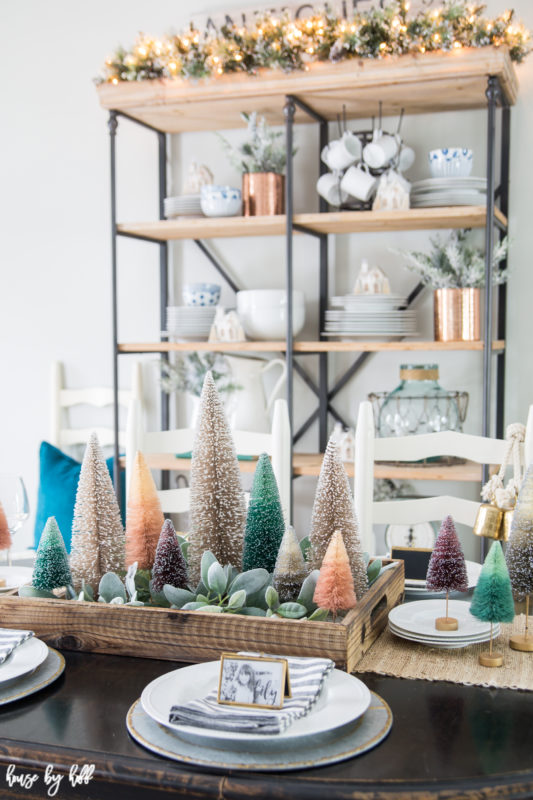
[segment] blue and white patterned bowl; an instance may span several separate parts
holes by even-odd
[[[469,176],[472,170],[473,158],[473,152],[471,149],[451,147],[432,150],[428,154],[430,170],[433,177],[465,177]]]
[[[206,216],[210,217],[233,216],[241,214],[242,204],[242,198],[240,189],[234,188],[229,186],[213,185],[203,185],[201,191],[201,205],[202,211]]]
[[[220,300],[221,286],[216,284],[206,283],[195,283],[191,284],[186,284],[183,289],[183,300],[187,306],[216,306]]]

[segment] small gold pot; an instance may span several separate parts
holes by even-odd
[[[481,337],[481,290],[477,288],[445,288],[434,290],[434,336],[436,341],[479,341]]]
[[[242,185],[243,211],[244,216],[280,215],[284,213],[284,175],[269,172],[267,173],[244,173]]]

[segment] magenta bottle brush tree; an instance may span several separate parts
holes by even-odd
[[[493,624],[499,622],[511,622],[514,618],[514,605],[510,579],[500,541],[494,541],[484,562],[473,597],[470,609],[471,614],[480,620],[491,623],[491,631],[489,651],[480,654],[479,663],[484,666],[494,667],[503,665],[503,654],[493,652]]]
[[[151,590],[156,593],[161,593],[165,584],[178,588],[187,588],[188,582],[188,574],[187,565],[180,546],[172,521],[168,518],[164,523],[158,541],[152,573]]]
[[[450,591],[466,592],[468,588],[468,581],[464,556],[454,523],[453,518],[449,515],[443,521],[431,557],[426,578],[427,591],[437,592],[446,591],[446,610],[445,617],[436,618],[435,624],[436,630],[458,630],[458,620],[448,616],[448,600]]]

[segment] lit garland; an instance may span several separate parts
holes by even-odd
[[[262,68],[279,69],[285,72],[304,69],[312,61],[339,61],[351,58],[383,58],[389,55],[459,50],[464,47],[507,46],[512,60],[520,63],[530,51],[530,34],[522,24],[514,22],[514,11],[507,11],[492,20],[482,16],[484,6],[450,0],[438,9],[424,11],[412,16],[408,15],[409,3],[405,0],[396,0],[384,8],[358,12],[350,21],[327,13],[300,20],[266,17],[256,22],[254,28],[223,26],[219,36],[209,36],[191,28],[185,33],[156,40],[141,34],[131,50],[120,49],[106,61],[104,72],[96,81],[113,83],[164,78],[183,78],[196,79],[238,72],[254,74]]]

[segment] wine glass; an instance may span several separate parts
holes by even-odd
[[[0,502],[3,508],[9,530],[12,535],[18,531],[29,516],[29,503],[24,482],[21,476],[14,474],[0,474]],[[11,566],[10,552],[8,550],[8,564]]]

